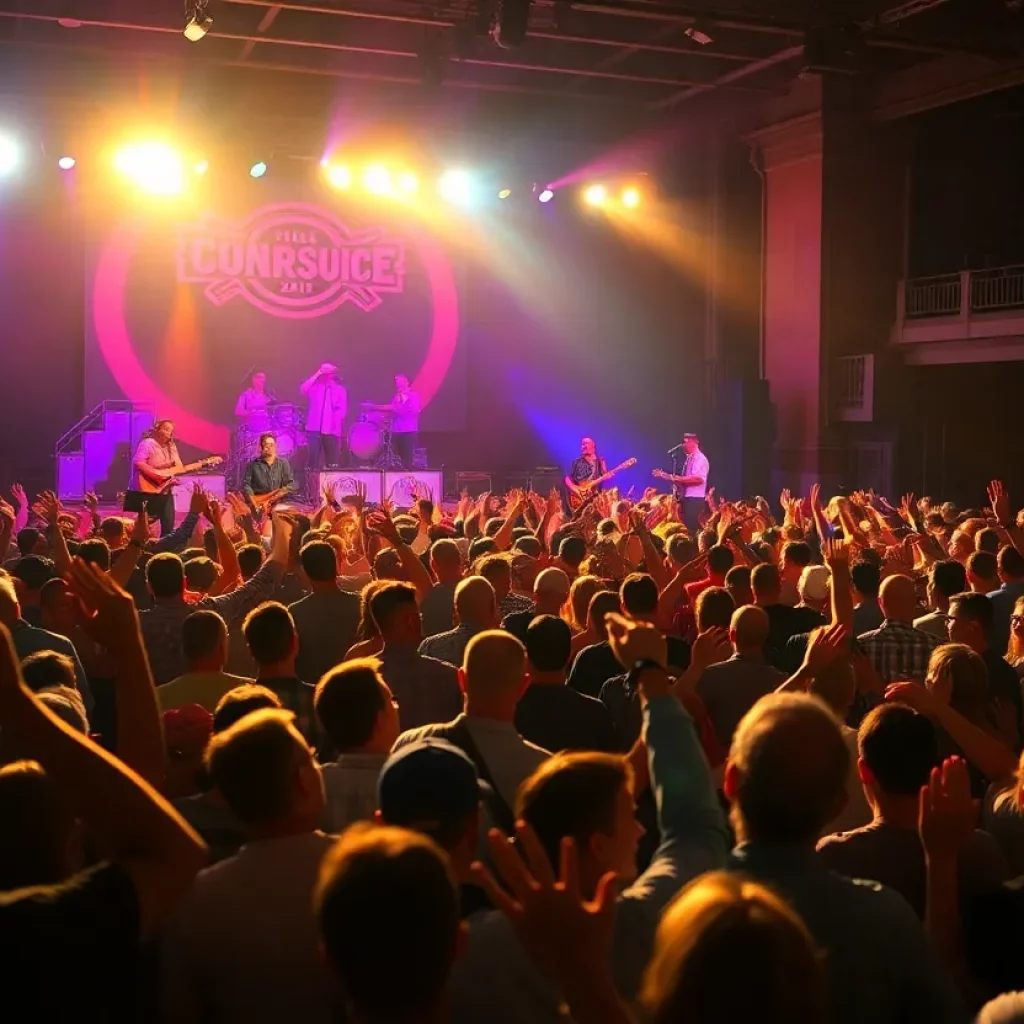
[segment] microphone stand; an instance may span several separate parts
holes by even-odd
[[[676,451],[671,454],[672,464],[672,476],[676,478],[679,474],[679,453]],[[680,500],[680,491],[678,482],[673,479],[672,486],[672,490],[673,496],[677,501]]]

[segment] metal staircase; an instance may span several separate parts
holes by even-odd
[[[55,447],[56,489],[61,500],[80,500],[86,492],[93,491],[102,500],[113,500],[129,486],[131,471],[131,455],[143,436],[153,425],[154,413],[152,405],[120,400],[106,400],[95,406],[58,440]]]

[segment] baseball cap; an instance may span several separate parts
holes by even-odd
[[[162,716],[167,750],[187,750],[204,747],[212,736],[213,728],[213,715],[201,705],[193,703],[183,705],[175,709],[165,711]]]
[[[691,432],[683,432],[683,440],[699,440],[698,434]]]
[[[819,565],[809,565],[804,568],[801,574],[798,585],[798,592],[804,597],[811,600],[823,600],[827,597],[830,574],[827,567]]]
[[[335,373],[338,369],[336,365],[329,362],[325,362],[320,365],[319,373],[323,374],[326,373]]]
[[[479,779],[474,763],[461,749],[442,739],[428,737],[403,747],[390,756],[381,769],[377,787],[378,807],[385,822],[429,833],[440,831],[465,819],[478,808],[481,798],[490,793],[490,787]]]

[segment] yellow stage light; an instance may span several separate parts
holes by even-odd
[[[414,194],[418,189],[418,180],[415,175],[408,173],[404,173],[398,177],[398,187],[400,191],[406,194]]]
[[[498,199],[508,199],[511,195],[511,189],[505,188],[498,191]]]
[[[199,160],[194,166],[194,173],[198,175],[203,175],[209,170],[209,164],[207,160]]]
[[[343,189],[349,188],[352,182],[352,176],[349,168],[341,165],[326,164],[325,167],[325,173],[327,180],[332,187]]]
[[[640,203],[641,199],[640,192],[635,188],[630,187],[623,190],[621,197],[622,204],[628,208],[636,208]]]
[[[471,177],[466,171],[458,169],[445,171],[438,182],[438,189],[442,197],[451,203],[462,204],[469,203],[473,197],[473,183]]]
[[[123,175],[128,178],[141,190],[156,195],[173,195],[181,193],[184,187],[184,175],[181,157],[172,147],[161,143],[143,143],[124,147],[115,155],[115,167]]]
[[[382,195],[390,193],[392,189],[392,178],[388,169],[380,165],[372,165],[365,170],[363,177],[364,187],[373,194]]]
[[[587,203],[594,206],[601,206],[607,201],[607,190],[605,186],[601,185],[593,185],[584,190],[584,198]]]

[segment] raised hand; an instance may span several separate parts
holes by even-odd
[[[14,483],[9,490],[17,508],[26,508],[28,504],[28,500],[24,489],[20,483]]]
[[[822,627],[811,635],[804,658],[803,666],[812,675],[826,669],[846,654],[850,631],[846,625],[839,623],[826,627]]]
[[[322,495],[325,505],[332,506],[336,503],[337,487],[337,480],[330,480],[324,484],[322,491]]]
[[[382,511],[371,513],[366,519],[366,527],[368,531],[383,538],[394,546],[400,545],[401,539],[397,526],[392,519],[388,509],[382,504]]]
[[[893,682],[886,688],[884,696],[886,701],[903,703],[908,705],[923,714],[931,714],[938,706],[938,700],[927,687],[911,681]]]
[[[695,640],[691,656],[691,664],[700,672],[711,666],[728,660],[733,653],[728,630],[722,627],[713,627],[699,634]]]
[[[883,559],[883,566],[890,575],[911,575],[914,571],[914,558],[906,546],[901,545],[888,548]]]
[[[130,537],[130,541],[134,542],[139,546],[143,548],[147,545],[151,538],[152,534],[150,522],[148,514],[147,505],[143,504],[142,509],[139,513],[133,525]]]
[[[667,666],[667,642],[661,632],[652,624],[627,619],[616,613],[610,613],[605,619],[610,646],[618,661],[628,670],[638,661],[643,660],[652,661],[662,666]]]
[[[86,492],[83,498],[83,502],[88,511],[94,515],[98,512],[99,498],[94,492]]]
[[[848,546],[844,540],[830,537],[825,539],[823,546],[823,555],[825,564],[834,575],[838,569],[849,571],[850,555]]]
[[[1009,523],[1011,518],[1010,511],[1010,498],[1002,482],[998,480],[992,480],[988,487],[988,495],[990,504],[997,522],[1001,525]]]
[[[208,497],[201,484],[197,482],[193,484],[191,493],[189,511],[191,514],[204,515],[208,509]]]
[[[821,510],[821,487],[820,483],[816,482],[811,485],[809,498],[810,504],[812,510]]]
[[[109,649],[115,648],[126,640],[138,636],[138,617],[134,600],[106,573],[93,564],[76,557],[71,562],[68,584],[82,611],[82,624],[97,643]]]
[[[959,757],[949,757],[939,766],[933,767],[928,783],[920,789],[918,831],[928,859],[956,857],[970,839],[976,826],[977,812],[971,796],[970,779],[966,761]]]
[[[215,526],[222,526],[224,509],[222,503],[211,497],[208,501],[205,513],[206,517],[211,524]]]
[[[39,502],[42,512],[42,516],[49,525],[53,526],[58,523],[62,509],[61,503],[54,492],[48,490],[42,492],[39,496]]]
[[[0,498],[0,518],[5,522],[8,529],[13,528],[16,518],[16,514],[15,510],[9,503]]]

